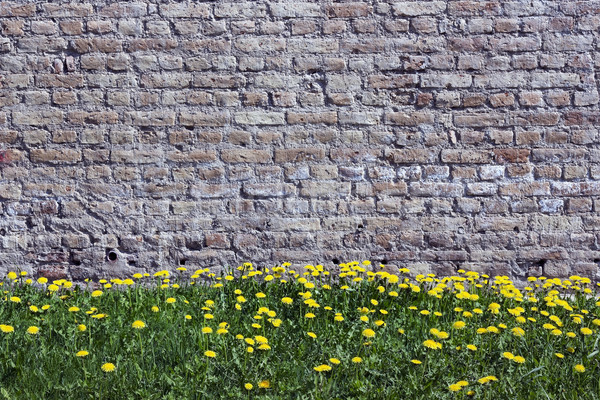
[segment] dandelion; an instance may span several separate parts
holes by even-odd
[[[313,332],[307,332],[307,335],[312,338],[315,339],[317,338],[317,335]]]
[[[39,333],[39,327],[35,326],[31,326],[27,329],[27,333],[31,335],[35,335]]]
[[[574,370],[577,372],[582,373],[586,371],[584,370],[586,370],[584,366],[580,364],[578,364],[574,366]]]
[[[254,352],[254,348],[250,346],[248,346],[246,350],[248,353],[252,353]]]
[[[172,297],[170,297],[166,299],[166,303],[168,304],[172,304],[176,302],[176,299]]]
[[[522,328],[516,327],[511,330],[511,331],[514,336],[521,337],[525,335],[525,332]]]
[[[310,319],[311,319],[315,318],[315,314],[314,314],[310,312],[309,312],[305,314],[305,318]]]
[[[93,297],[98,297],[102,296],[103,292],[100,290],[96,290],[91,293],[92,298]],[[52,286],[51,284],[50,286]],[[50,287],[49,288],[50,290]]]
[[[478,349],[477,346],[470,344],[466,346],[467,349],[472,351],[476,351]]]
[[[205,356],[210,358],[214,358],[216,357],[216,353],[214,351],[208,350],[204,352],[204,354]]]
[[[281,300],[281,302],[287,305],[289,305],[293,303],[293,299],[289,297],[283,297]]]
[[[426,347],[432,349],[440,349],[442,348],[442,344],[433,340],[430,339],[425,341],[424,340],[423,345]]]
[[[423,363],[421,361],[416,359],[412,359],[410,362],[416,365],[419,365]]]
[[[88,353],[90,352],[83,350],[81,350],[76,353],[77,358],[78,357],[85,357],[90,354]]]
[[[515,356],[513,359],[514,362],[519,364],[523,364],[525,362],[525,358],[521,356]]]
[[[363,329],[362,335],[368,338],[371,338],[375,336],[375,332],[371,329],[365,329],[364,331]]]
[[[560,353],[555,353],[555,356],[560,359],[563,359],[564,358],[564,354]]]
[[[0,324],[0,331],[2,331],[4,333],[10,333],[14,332],[14,327],[10,325],[8,325]]]
[[[360,357],[355,357],[350,360],[354,363],[362,363],[363,359]]]
[[[461,386],[455,383],[456,384],[453,384],[449,385],[448,389],[453,392],[456,392],[461,390],[462,388]]]
[[[481,378],[477,381],[481,384],[485,384],[492,381],[497,381],[498,379],[494,376],[487,376],[482,378]]]
[[[582,334],[587,336],[588,335],[592,335],[593,333],[594,332],[590,329],[586,327],[582,328],[581,327],[580,331]]]
[[[114,364],[112,363],[105,363],[101,366],[101,370],[105,372],[113,372],[116,368]]]
[[[146,325],[143,321],[139,320],[137,320],[132,323],[132,328],[137,329],[142,329],[146,327]]]
[[[258,387],[261,388],[266,389],[270,388],[270,381],[268,380],[263,380],[258,383]]]
[[[321,365],[314,367],[313,369],[318,372],[326,372],[331,370],[333,368],[330,366],[325,364],[321,364]]]
[[[331,358],[330,357],[329,362],[335,365],[338,365],[342,362],[339,359],[335,358]]]
[[[452,326],[453,328],[458,330],[463,329],[466,325],[467,324],[463,321],[459,320],[457,321],[455,321]]]
[[[502,355],[505,359],[506,358],[510,360],[513,360],[515,358],[514,354],[513,354],[510,352],[503,352]]]

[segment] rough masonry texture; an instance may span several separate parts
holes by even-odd
[[[270,267],[282,262],[332,264],[362,259],[411,268],[414,272],[445,274],[463,268],[522,279],[530,275],[599,277],[600,249],[600,117],[597,73],[600,67],[600,1],[259,1],[247,2],[154,0],[121,2],[91,1],[0,1],[0,270],[25,269],[37,275],[78,279],[187,267],[236,266],[246,261]]]

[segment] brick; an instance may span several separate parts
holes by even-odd
[[[531,84],[530,82],[532,88],[543,88],[566,87],[577,87],[581,85],[581,78],[579,74],[571,73],[556,73],[536,72],[531,73]]]
[[[336,124],[338,121],[338,117],[336,112],[287,112],[287,122],[290,124]]]
[[[65,39],[52,37],[39,37],[37,38],[23,38],[17,40],[17,45],[18,49],[24,52],[30,53],[43,52],[55,53],[67,50],[68,43]]]
[[[364,17],[368,16],[372,9],[368,3],[349,2],[347,3],[340,3],[326,6],[325,9],[327,16],[335,18],[351,18]]]
[[[127,52],[152,51],[165,51],[172,50],[178,47],[178,43],[177,40],[169,39],[133,39],[126,42],[125,47]],[[109,48],[117,46],[113,42],[111,46],[109,43]],[[189,42],[185,42],[184,44],[189,44]],[[85,50],[85,42],[83,47]],[[86,38],[81,40],[87,40]]]
[[[123,51],[122,45],[120,41],[111,39],[92,38],[94,39],[76,39],[72,41],[73,50],[79,53],[101,52],[106,53],[114,53]]]
[[[211,8],[209,4],[201,3],[188,2],[184,3],[161,4],[159,7],[159,13],[163,16],[169,18],[208,18],[211,14]]]
[[[476,114],[454,114],[454,124],[457,126],[474,127],[505,126],[505,117],[503,114],[483,113]]]
[[[200,184],[190,185],[190,195],[195,198],[214,198],[231,197],[235,197],[240,193],[240,188],[238,184],[229,183],[227,184],[220,184],[198,183]]]
[[[234,114],[234,119],[236,123],[244,125],[285,125],[285,114],[278,112],[250,111],[246,112],[238,112]]]
[[[393,112],[385,113],[384,118],[386,124],[390,124],[404,126],[416,126],[424,124],[433,124],[435,119],[435,115],[430,112],[422,112],[416,111],[411,113],[403,112]]]
[[[70,123],[82,125],[93,124],[115,124],[119,122],[119,117],[117,112],[111,111],[85,112],[86,111],[73,111],[68,113],[67,119]]]
[[[249,149],[225,149],[221,151],[221,157],[224,162],[229,163],[270,163],[272,159],[271,153],[267,150]]]
[[[141,77],[140,82],[140,86],[146,88],[173,88],[180,89],[189,87],[191,83],[192,79],[192,75],[190,74],[168,73],[170,74],[145,74]]]
[[[234,40],[234,46],[239,50],[243,52],[251,53],[256,52],[273,52],[282,51],[286,50],[286,39],[265,38],[261,39],[257,38],[239,38]]]
[[[199,112],[191,112],[183,111],[179,113],[179,121],[181,125],[186,126],[226,126],[229,122],[229,113],[224,111],[207,113]]]
[[[375,89],[393,89],[415,87],[418,85],[419,81],[418,75],[414,74],[404,74],[400,75],[394,75],[390,76],[384,75],[374,75],[368,77],[368,85]]]
[[[138,126],[163,126],[174,125],[175,121],[175,113],[168,111],[127,111],[124,116],[124,123],[126,124]]]
[[[438,182],[414,182],[409,185],[411,195],[422,197],[463,197],[464,189],[462,184]]]
[[[288,39],[287,44],[287,50],[291,53],[302,53],[300,54],[313,53],[323,54],[330,53],[337,53],[339,50],[339,44],[338,40],[334,39],[312,39]]]
[[[276,149],[275,150],[274,158],[276,163],[302,162],[309,161],[316,161],[323,160],[326,154],[324,149],[320,148],[307,147],[307,148]]]
[[[421,75],[421,87],[448,88],[461,88],[470,87],[472,84],[472,79],[470,75],[466,74],[449,74],[445,75]]]
[[[214,4],[214,13],[215,17],[224,18],[264,18],[267,14],[267,4],[258,4],[251,2],[230,2],[226,3]]]
[[[62,111],[55,109],[50,109],[46,110],[36,110],[36,112],[28,112],[26,113],[13,111],[12,114],[13,123],[17,125],[31,125],[35,126],[48,125],[58,124],[62,123],[64,118],[64,114]]]
[[[493,155],[491,151],[461,150],[457,150],[445,149],[441,151],[441,161],[447,163],[487,163],[491,162]]]
[[[494,149],[493,152],[495,156],[495,161],[498,163],[524,163],[528,162],[531,151],[527,149]]]
[[[90,16],[94,13],[93,4],[60,4],[46,3],[41,5],[43,12],[45,16],[53,18],[62,17],[83,17]],[[34,8],[35,11],[35,5]]]
[[[66,163],[76,163],[81,161],[81,152],[77,150],[69,149],[32,149],[30,152],[30,158],[32,162],[37,163],[53,163],[57,164]]]
[[[327,198],[346,197],[350,195],[351,186],[351,182],[339,182],[317,181],[302,181],[299,194],[303,197],[320,198]]]
[[[385,50],[386,42],[384,39],[372,39],[368,40],[364,39],[341,39],[340,42],[340,50],[342,53],[361,54],[377,53],[381,53]]]
[[[281,183],[260,183],[254,184],[248,183],[244,183],[242,189],[243,193],[247,195],[259,198],[282,197],[287,197],[291,196],[295,194],[295,185],[291,184]]]
[[[432,163],[438,161],[439,153],[438,151],[431,149],[385,149],[385,157],[389,162],[397,164],[421,164]]]
[[[429,2],[406,2],[392,3],[392,10],[395,16],[405,16],[412,17],[424,15],[436,15],[445,12],[446,8],[446,2],[440,1],[431,1]]]

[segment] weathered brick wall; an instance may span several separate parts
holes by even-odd
[[[600,1],[460,1],[356,2],[306,1],[210,2],[155,0],[126,2],[90,1],[0,1],[0,267],[5,270],[19,267],[45,274],[75,278],[188,266],[238,265],[247,260],[268,266],[282,261],[322,263],[368,258],[425,272],[447,273],[462,268],[523,277],[531,274],[596,276],[600,260],[600,137],[595,126],[600,123],[596,74],[600,65]]]

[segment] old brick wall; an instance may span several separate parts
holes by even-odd
[[[413,1],[393,2],[271,1],[243,2],[153,0],[124,2],[90,1],[0,1],[0,269],[22,268],[40,274],[77,279],[185,266],[235,266],[247,260],[266,266],[285,261],[321,263],[367,259],[408,267],[419,272],[449,273],[461,268],[522,278],[529,275],[565,276],[579,274],[596,277],[600,261],[600,149],[598,96],[600,1]]]

